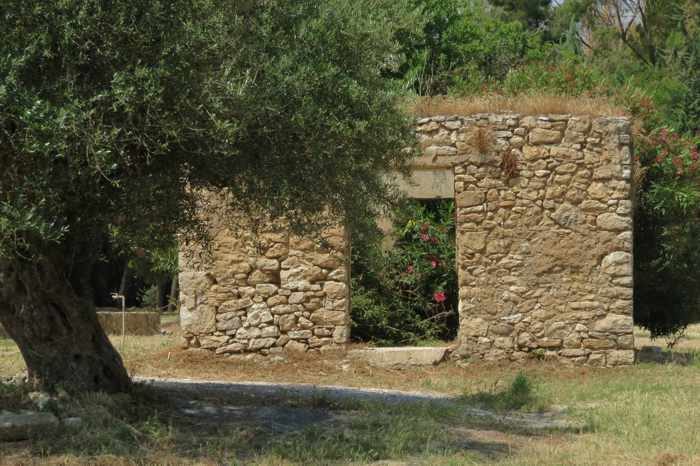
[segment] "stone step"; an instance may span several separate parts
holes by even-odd
[[[378,367],[424,366],[437,365],[445,359],[449,347],[387,347],[385,348],[369,348],[365,349],[351,350],[348,354],[350,358],[364,360],[373,366]]]

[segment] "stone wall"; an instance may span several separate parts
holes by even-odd
[[[519,360],[532,357],[560,360],[567,363],[609,366],[633,363],[632,282],[631,155],[630,124],[626,118],[595,118],[552,115],[538,117],[502,114],[483,114],[466,117],[434,117],[417,120],[417,133],[424,154],[415,161],[417,173],[403,190],[420,198],[456,197],[460,327],[456,354],[476,360]],[[282,229],[267,231],[256,237],[244,228],[232,229],[215,216],[209,222],[213,237],[211,258],[204,262],[188,254],[181,255],[181,315],[186,345],[214,350],[218,353],[303,351],[334,347],[349,341],[349,287],[348,240],[342,229],[326,232],[320,243],[291,236]],[[451,186],[435,186],[442,179]]]
[[[349,337],[349,264],[345,260],[347,243],[343,229],[326,230],[318,242],[293,236],[281,228],[269,229],[254,236],[247,228],[232,226],[216,219],[210,219],[211,254],[202,256],[191,250],[183,250],[180,255],[181,321],[186,346],[210,349],[219,354],[254,352],[265,354],[286,350],[299,352],[331,348],[347,342]]]
[[[633,363],[632,278],[632,230],[630,124],[625,118],[594,118],[550,115],[545,117],[521,117],[517,115],[478,115],[465,118],[428,117],[419,121],[418,132],[425,153],[454,159],[460,306],[459,354],[486,360],[518,360],[533,356],[581,364],[613,366]]]

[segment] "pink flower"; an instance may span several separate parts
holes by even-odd
[[[437,259],[431,259],[431,266],[434,270],[436,268],[440,265],[440,261]]]
[[[434,300],[439,303],[445,302],[447,298],[446,297],[445,293],[442,291],[438,291],[434,293]]]
[[[426,242],[430,241],[430,235],[426,234],[427,233],[423,233],[420,235],[420,239],[425,242]]]
[[[406,272],[410,274],[412,274],[414,272],[414,268],[412,264],[409,264],[406,269]]]

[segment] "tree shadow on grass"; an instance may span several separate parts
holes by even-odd
[[[336,400],[326,397],[289,397],[231,396],[204,391],[198,396],[193,392],[138,386],[132,394],[123,395],[94,394],[71,400],[57,408],[59,416],[80,416],[81,425],[69,429],[63,428],[21,446],[29,459],[42,461],[67,456],[73,459],[71,464],[99,464],[102,457],[118,458],[127,464],[235,464],[244,463],[323,464],[352,462],[357,463],[411,458],[454,457],[482,460],[497,459],[511,454],[518,449],[508,434],[484,435],[460,411],[460,404],[429,401],[389,403],[379,394],[376,399]],[[13,453],[10,445],[0,446],[6,455]]]

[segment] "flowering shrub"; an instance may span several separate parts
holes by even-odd
[[[395,212],[394,233],[397,239],[393,247],[383,250],[381,244],[382,234],[353,238],[353,289],[352,304],[353,338],[364,341],[371,341],[381,344],[412,344],[421,339],[449,339],[455,337],[458,319],[457,308],[457,289],[455,263],[454,201],[438,201],[427,203],[408,201]]]
[[[640,188],[639,207],[636,212],[635,227],[635,322],[649,329],[653,336],[673,334],[683,330],[687,325],[700,319],[700,248],[697,243],[700,236],[700,138],[680,134],[663,127],[641,140],[638,149],[639,161],[643,171]]]

